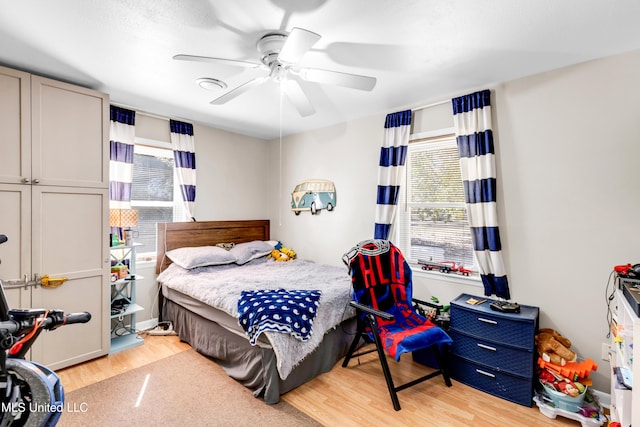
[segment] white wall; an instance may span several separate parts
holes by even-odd
[[[375,178],[372,185],[361,185],[371,183],[371,173],[377,173],[376,165],[379,158],[380,137],[378,129],[385,116],[379,116],[338,125],[315,132],[303,134],[283,139],[281,150],[279,141],[272,141],[270,145],[270,156],[269,217],[271,221],[271,237],[294,249],[300,257],[327,264],[342,265],[341,255],[358,241],[370,238],[373,232],[375,197],[376,193]],[[314,178],[331,180],[335,184],[337,197],[335,210],[331,211],[322,210],[319,215],[312,216],[307,210],[296,217],[291,211],[291,192],[298,182]],[[280,184],[280,170],[283,175]],[[283,165],[280,169],[280,156]]]
[[[637,71],[640,67],[640,51],[543,74],[501,85],[496,88],[497,123],[503,208],[501,218],[504,225],[504,243],[512,292],[515,299],[541,307],[541,324],[559,330],[574,342],[574,347],[580,355],[598,361],[602,367],[593,377],[596,388],[607,390],[609,365],[600,360],[602,342],[606,342],[607,327],[605,290],[609,275],[614,265],[639,262],[640,255],[634,238],[640,203],[636,197],[640,176],[637,160],[640,156],[640,111],[636,101],[640,95],[640,87],[637,83]]]
[[[194,125],[194,136],[196,143],[197,188],[196,205],[196,217],[197,221],[214,220],[230,220],[263,219],[267,218],[267,204],[268,190],[271,184],[268,160],[269,147],[266,141],[236,134],[199,125]]]
[[[640,203],[636,195],[640,177],[640,110],[635,102],[640,96],[637,72],[640,67],[640,50],[522,79],[491,87],[499,184],[498,195],[503,248],[513,300],[523,304],[539,306],[541,310],[540,327],[554,327],[572,340],[580,356],[595,359],[602,367],[591,375],[596,389],[609,391],[609,365],[601,359],[601,343],[606,342],[607,326],[605,292],[607,281],[613,265],[640,262],[640,254],[636,247],[635,232]],[[342,254],[359,241],[373,236],[377,166],[383,128],[384,114],[284,139],[269,142],[268,215],[272,222],[272,237],[295,249],[301,257],[340,266]],[[329,179],[335,181],[338,200],[335,210],[313,217],[306,211],[297,216],[290,212],[290,193],[297,182],[309,178]],[[438,277],[416,274],[414,282],[416,296],[437,296],[446,302],[463,292],[482,295],[481,287],[444,281]]]
[[[140,262],[136,264],[136,276],[143,278],[136,280],[136,303],[144,308],[144,310],[136,314],[136,327],[139,329],[147,329],[155,326],[155,322],[158,318],[158,292],[159,288],[156,281],[155,268],[155,262]]]

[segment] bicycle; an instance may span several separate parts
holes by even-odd
[[[30,309],[10,309],[5,294],[1,280],[0,283],[0,404],[2,412],[0,420],[0,427],[41,426],[55,426],[64,410],[64,389],[57,374],[42,364],[24,359],[33,344],[43,330],[53,330],[61,326],[76,323],[87,323],[91,318],[91,314],[87,312],[65,314],[62,310]],[[0,234],[0,245],[8,240],[5,235]]]

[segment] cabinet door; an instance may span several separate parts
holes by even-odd
[[[30,96],[30,74],[4,67],[0,67],[0,182],[9,183],[19,183],[26,178],[30,179],[31,173],[31,153]]]
[[[16,281],[31,276],[31,186],[19,184],[0,184],[0,234],[4,234],[8,237],[8,241],[0,245],[0,278],[4,283],[5,292],[10,308],[31,308],[31,290],[22,286],[11,286],[7,281]]]
[[[32,180],[39,180],[39,185],[53,185],[106,188],[109,186],[109,141],[108,137],[109,127],[109,104],[108,95],[88,89],[32,75],[31,82],[32,133]]]
[[[108,209],[108,189],[56,187],[33,185],[32,218],[33,245],[32,254],[32,271],[40,276],[47,274],[51,277],[67,277],[67,281],[57,288],[35,287],[32,291],[32,305],[36,307],[61,309],[67,312],[89,311],[92,315],[90,322],[62,327],[51,333],[42,334],[32,349],[32,359],[55,370],[109,353],[109,282]]]
[[[0,233],[9,235],[9,241],[0,246],[0,279],[8,281],[46,275],[68,277],[68,281],[58,288],[28,287],[22,286],[7,290],[8,302],[11,308],[44,308],[61,309],[68,312],[89,311],[93,317],[89,324],[68,326],[40,336],[31,350],[32,359],[56,369],[106,354],[109,350],[109,283],[108,212],[109,100],[107,94],[18,71],[0,67]]]

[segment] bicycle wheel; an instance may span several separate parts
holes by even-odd
[[[57,374],[46,367],[37,363],[19,359],[7,359],[6,364],[8,375],[7,383],[2,390],[2,417],[0,421],[0,427],[32,427],[55,426],[64,408],[64,391]]]

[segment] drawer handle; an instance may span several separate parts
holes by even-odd
[[[477,346],[484,349],[494,351],[494,352],[498,350],[497,349],[493,347],[488,346],[480,343],[477,343]]]
[[[485,323],[496,325],[498,324],[498,322],[493,320],[483,318],[479,317],[478,320]]]
[[[476,369],[476,372],[480,374],[484,375],[488,377],[495,378],[495,375],[485,371],[478,369]]]

